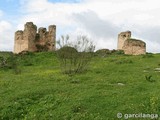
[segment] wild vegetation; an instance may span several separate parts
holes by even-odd
[[[68,74],[74,74],[83,72],[88,69],[88,66],[91,61],[95,47],[91,41],[86,37],[88,36],[78,36],[74,43],[68,38],[71,38],[67,35],[65,36],[61,36],[61,39],[57,40],[59,41],[57,42],[60,48],[57,52],[57,53],[61,67],[62,72]]]
[[[160,114],[160,96],[159,92],[160,84],[160,72],[156,68],[160,68],[160,54],[151,54],[136,56],[129,56],[118,54],[112,54],[101,57],[96,54],[92,59],[88,68],[88,70],[78,74],[69,75],[61,73],[61,68],[59,65],[59,60],[57,57],[57,53],[53,52],[42,52],[40,53],[29,53],[16,56],[17,68],[21,71],[17,74],[15,74],[15,69],[10,67],[5,68],[1,67],[0,68],[0,119],[5,120],[19,120],[17,119],[26,120],[74,120],[113,120],[117,119],[117,113],[127,114],[140,113],[148,113]],[[11,53],[0,53],[0,57],[7,58],[12,55]]]

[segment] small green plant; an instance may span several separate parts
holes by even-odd
[[[72,107],[72,112],[75,113],[81,113],[85,112],[85,110],[83,106],[81,105],[76,105]]]
[[[150,97],[150,110],[154,113],[160,112],[159,111],[159,98],[155,96],[151,96],[153,97]]]
[[[152,75],[145,75],[145,79],[149,82],[156,82],[154,81],[156,80],[152,79]]]

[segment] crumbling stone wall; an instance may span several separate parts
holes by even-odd
[[[131,37],[131,32],[129,31],[125,31],[127,32],[121,32],[118,36],[118,50],[124,50],[125,55],[126,54],[133,55],[137,55],[146,54],[146,43],[141,40],[133,39]]]
[[[124,53],[126,54],[133,55],[137,55],[146,54],[146,43],[140,40],[133,39],[129,39],[125,41],[123,47]]]
[[[14,49],[14,53],[19,53],[23,51],[33,51],[31,52],[39,51],[39,49],[44,49],[45,47],[45,50],[51,51],[55,50],[56,31],[56,26],[54,25],[50,25],[47,32],[47,29],[42,27],[38,29],[38,34],[37,31],[37,26],[32,23],[34,22],[27,22],[24,27],[24,31],[19,31],[15,32],[15,40]]]

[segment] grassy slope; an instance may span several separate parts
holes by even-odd
[[[54,53],[37,53],[34,55],[30,55],[26,56],[19,62],[21,66],[22,73],[18,75],[14,74],[13,70],[0,70],[0,119],[7,119],[43,120],[47,119],[62,120],[66,119],[67,120],[108,120],[117,119],[116,115],[119,112],[124,113],[160,113],[160,96],[159,92],[160,84],[160,73],[153,70],[159,66],[160,62],[160,55],[158,54],[152,57],[134,56],[113,56],[102,58],[95,57],[92,62],[89,71],[85,73],[73,76],[69,76],[61,74],[58,65],[58,61]],[[145,75],[152,75],[155,82],[150,82],[145,79]],[[118,83],[122,83],[126,85],[118,85]],[[144,73],[144,70],[149,71]]]

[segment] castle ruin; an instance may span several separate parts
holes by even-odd
[[[34,22],[27,22],[24,26],[24,31],[20,30],[16,31],[15,34],[14,53],[19,53],[25,51],[30,51],[32,52],[44,50],[48,51],[52,51],[55,50],[56,33],[56,26],[54,25],[50,25],[48,28],[48,32],[46,28],[40,27],[38,30],[38,34],[37,31],[37,26],[32,23]]]
[[[137,55],[146,54],[146,43],[141,40],[131,38],[131,31],[125,31],[127,32],[122,32],[119,34],[118,35],[118,47],[117,45],[118,50],[124,50],[124,53],[130,55]]]
[[[118,50],[123,50],[123,47],[124,43],[126,40],[131,38],[131,31],[125,31],[127,32],[122,32],[119,34],[118,35]]]

